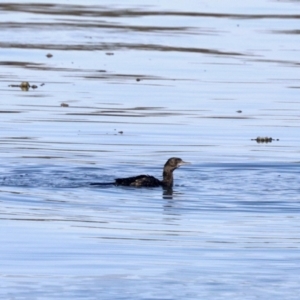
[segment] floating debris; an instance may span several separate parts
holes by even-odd
[[[279,139],[275,139],[271,137],[258,137],[254,139],[250,139],[253,141],[256,141],[258,143],[271,143],[273,141],[279,141]]]
[[[28,90],[30,87],[30,86],[29,82],[25,82],[25,81],[21,83],[20,87],[23,89],[24,89]]]
[[[21,84],[16,84],[18,85],[14,84],[8,86],[10,87],[16,87],[20,88],[24,91],[28,91],[30,87],[30,86],[29,82],[23,81],[25,82],[21,82]]]
[[[117,133],[122,134],[123,134],[123,131],[120,131]]]
[[[138,82],[142,80],[140,78],[136,78],[137,83]]]
[[[65,103],[61,103],[61,105],[59,106],[64,107],[69,107],[69,104]]]
[[[28,91],[30,88],[35,89],[39,88],[38,87],[37,85],[30,85],[29,82],[25,81],[21,82],[21,84],[12,84],[8,86],[11,87],[16,87],[20,88],[24,91]],[[43,86],[45,84],[43,83],[39,86]]]
[[[235,112],[239,113],[242,113],[242,110],[238,110]]]
[[[45,56],[48,58],[52,58],[54,56],[50,53],[49,53]]]
[[[46,83],[41,83],[40,86],[44,86],[45,84]]]
[[[106,52],[106,56],[107,55],[111,56],[115,54],[112,52]]]

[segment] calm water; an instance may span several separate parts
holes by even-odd
[[[0,299],[127,299],[298,299],[300,291],[300,179],[299,175],[300,149],[299,131],[300,105],[299,1],[245,1],[237,5],[235,1],[174,1],[171,6],[169,1],[138,2],[100,1],[30,1],[0,3],[1,23],[0,37],[1,149],[0,182]],[[89,186],[90,182],[108,182],[117,177],[146,173],[160,177],[165,160],[175,155],[193,163],[175,171],[175,185],[172,193],[166,194],[160,189],[143,189]],[[25,80],[38,88],[25,91],[16,86]],[[258,143],[252,140],[259,136],[280,139],[269,143]]]

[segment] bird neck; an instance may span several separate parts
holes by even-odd
[[[163,171],[163,178],[162,183],[164,187],[166,187],[171,188],[173,185],[173,170],[165,169]]]

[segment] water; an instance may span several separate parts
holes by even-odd
[[[170,3],[166,1],[136,2],[73,1],[66,3],[57,1],[7,2],[0,4],[1,19],[0,46],[1,135],[0,198],[1,209],[0,254],[0,294],[3,299],[225,299],[299,299],[299,245],[300,241],[299,226],[299,52],[297,40],[299,28],[298,1],[248,1],[237,4],[232,1],[195,1]],[[90,182],[110,182],[116,177],[146,174],[161,176],[163,163],[173,155],[192,163],[175,171],[175,185],[171,194],[159,189],[139,189],[108,186],[104,187],[89,186]],[[10,86],[26,81],[39,88],[26,91]],[[259,136],[277,139],[269,143],[257,143],[254,139]]]

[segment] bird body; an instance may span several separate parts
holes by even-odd
[[[115,179],[115,185],[118,186],[123,186],[148,187],[157,187],[162,186],[162,185],[161,181],[154,177],[149,175],[140,175],[138,176],[131,177],[125,178],[119,178]]]
[[[189,164],[188,162],[184,162],[181,158],[172,157],[165,163],[163,171],[163,180],[160,180],[152,176],[148,175],[142,175],[131,177],[123,178],[119,178],[115,179],[115,182],[109,183],[91,183],[91,185],[108,185],[110,184],[118,186],[122,186],[143,187],[158,187],[160,186],[164,188],[168,189],[172,188],[173,184],[173,171],[180,166],[185,164]]]

